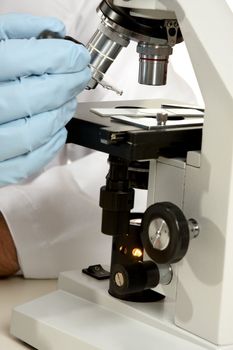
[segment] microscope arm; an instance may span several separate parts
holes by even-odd
[[[191,1],[183,0],[133,0],[127,1],[115,0],[114,4],[135,9],[154,18],[158,9],[168,9],[175,12],[185,42],[188,50],[205,104],[205,118],[203,130],[202,149],[199,159],[199,165],[193,166],[187,165],[184,204],[184,212],[186,216],[194,216],[200,224],[202,233],[188,253],[179,270],[179,281],[177,293],[175,322],[181,327],[216,344],[228,345],[233,343],[233,335],[232,331],[233,317],[232,311],[233,307],[233,272],[232,268],[233,262],[232,252],[233,240],[232,232],[233,222],[233,179],[232,175],[233,161],[233,118],[232,114],[233,106],[233,71],[232,67],[233,47],[233,40],[229,40],[233,35],[233,26],[232,13],[225,1],[213,0],[206,1],[200,0]]]

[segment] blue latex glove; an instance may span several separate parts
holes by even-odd
[[[74,44],[73,42],[60,39],[35,39],[41,32],[46,29],[56,32],[63,36],[65,35],[64,25],[59,20],[49,17],[38,17],[22,14],[11,14],[7,15],[0,15],[0,152],[0,186],[20,181],[37,172],[50,161],[64,144],[67,136],[65,126],[75,113],[76,107],[76,97],[85,87],[90,78],[90,70],[87,66],[90,60],[88,51],[81,45]]]

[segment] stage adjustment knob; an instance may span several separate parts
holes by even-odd
[[[179,207],[169,202],[162,202],[160,203],[156,203],[150,206],[145,212],[142,221],[142,226],[141,237],[144,249],[152,260],[159,264],[169,264],[179,262],[185,255],[189,245],[190,239],[196,237],[199,233],[199,228],[197,222],[193,219],[187,220]]]
[[[140,262],[125,266],[118,264],[115,265],[111,274],[115,291],[119,294],[126,294],[138,292],[142,291],[146,289],[154,287],[159,284],[159,271],[157,265],[152,261],[147,261],[145,262]]]
[[[164,265],[160,267],[152,261],[143,261],[125,266],[118,264],[114,265],[111,275],[112,282],[112,286],[114,286],[114,292],[120,295],[122,295],[140,292],[144,290],[156,287],[160,283],[165,284],[169,284],[172,278],[172,270],[170,265]]]

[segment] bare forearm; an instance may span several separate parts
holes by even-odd
[[[0,277],[8,276],[13,274],[15,273],[19,270],[19,266],[16,249],[9,229],[7,224],[2,214],[0,212]]]

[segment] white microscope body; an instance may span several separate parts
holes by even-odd
[[[184,212],[186,217],[194,217],[198,222],[201,232],[197,239],[193,240],[184,259],[174,268],[176,276],[172,284],[164,289],[165,293],[173,298],[172,305],[167,317],[166,306],[158,308],[158,316],[153,316],[153,305],[143,307],[120,301],[109,296],[103,286],[98,290],[94,281],[90,286],[85,277],[71,273],[63,274],[60,279],[60,290],[39,300],[18,308],[14,311],[12,325],[13,334],[39,349],[77,349],[77,345],[81,349],[126,349],[137,348],[137,327],[134,323],[136,319],[141,322],[141,329],[148,337],[148,341],[144,340],[144,348],[153,349],[152,341],[156,341],[156,326],[165,334],[165,341],[157,344],[159,349],[208,349],[233,349],[233,175],[233,70],[232,66],[233,48],[233,28],[232,13],[224,1],[216,0],[114,0],[114,5],[131,8],[131,14],[154,18],[162,18],[165,10],[168,17],[177,19],[189,53],[205,104],[205,113],[201,151],[189,152],[186,160],[152,160],[150,169],[148,199],[148,205],[160,200],[173,200]],[[111,345],[111,340],[102,343],[91,328],[92,317],[108,317],[108,333],[116,326],[117,319],[111,323],[114,319],[110,314],[114,312],[127,323],[117,330],[122,333],[124,328],[133,331],[135,338],[128,341],[123,336],[122,345]],[[80,332],[78,317],[85,319],[85,307],[88,313],[86,319],[91,329]],[[174,336],[189,341],[185,344],[174,342],[174,348],[168,337]],[[170,185],[163,193],[163,175],[166,171]],[[30,329],[31,335],[27,335],[23,325]],[[85,298],[94,304],[84,304]],[[155,335],[150,336],[151,326]],[[79,317],[79,307],[83,311]]]
[[[136,0],[125,1],[115,0],[116,5],[130,7],[134,11],[153,18],[157,16],[158,11],[174,11],[178,21],[187,47],[205,104],[205,115],[201,153],[189,152],[187,160],[185,174],[183,202],[183,210],[187,217],[193,216],[199,223],[201,230],[200,236],[190,244],[189,251],[179,267],[176,301],[175,324],[215,344],[226,345],[233,344],[233,257],[232,253],[233,245],[233,194],[232,190],[233,180],[232,172],[233,162],[233,120],[232,116],[233,100],[233,70],[231,62],[233,55],[233,43],[229,38],[233,32],[232,13],[225,2],[216,0],[211,1],[161,0],[150,0],[146,1]],[[148,190],[153,192],[153,187]]]

